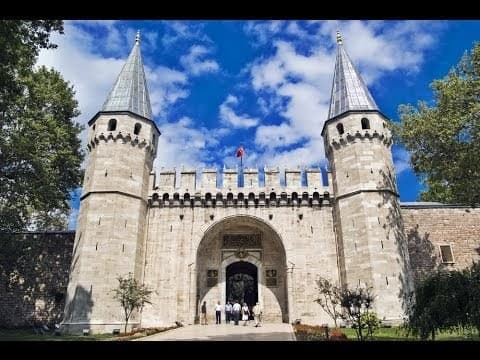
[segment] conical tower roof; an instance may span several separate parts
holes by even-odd
[[[332,89],[328,120],[348,111],[357,110],[379,110],[373,98],[360,75],[352,63],[342,44],[342,40],[339,32],[337,30],[337,39],[338,47]]]
[[[129,111],[153,121],[152,111],[150,101],[144,70],[140,48],[140,33],[138,32],[136,38],[135,44],[112,89],[103,106],[102,111]]]

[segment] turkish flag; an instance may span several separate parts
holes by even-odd
[[[239,147],[236,152],[236,157],[243,157],[244,153],[244,151],[243,147]]]

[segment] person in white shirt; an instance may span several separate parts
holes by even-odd
[[[246,326],[248,321],[249,324],[249,320],[250,312],[248,306],[245,302],[242,308],[242,319],[244,322],[244,324],[242,325]]]
[[[225,310],[226,322],[228,324],[230,324],[231,319],[232,315],[232,305],[229,300],[225,306]]]
[[[261,307],[259,302],[257,302],[255,306],[253,308],[253,312],[255,323],[255,327],[260,327],[261,325],[261,319],[263,311],[263,310]]]
[[[221,324],[221,314],[222,308],[220,304],[220,301],[218,301],[218,302],[215,306],[216,322],[216,324]]]
[[[237,325],[238,325],[240,314],[241,309],[241,305],[239,304],[237,300],[236,300],[232,308],[233,312],[234,320],[234,324]]]

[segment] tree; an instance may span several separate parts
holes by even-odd
[[[367,326],[368,321],[370,320],[369,313],[374,301],[374,296],[370,287],[366,288],[358,287],[358,286],[354,289],[344,288],[340,293],[340,304],[345,311],[342,314],[342,318],[351,322],[354,329],[359,340],[364,340],[365,336],[363,331]],[[374,331],[372,326],[368,331]]]
[[[126,333],[128,322],[134,310],[140,310],[146,303],[151,304],[150,300],[150,296],[152,292],[148,287],[143,284],[138,283],[136,279],[134,278],[132,273],[130,273],[125,277],[119,277],[117,278],[119,282],[118,288],[114,289],[115,295],[113,297],[119,301],[124,311],[125,325],[125,333]]]
[[[319,292],[319,298],[313,301],[318,303],[322,308],[333,320],[336,328],[337,328],[337,319],[341,317],[340,294],[340,288],[330,283],[327,279],[320,277],[317,281],[317,285]]]
[[[451,70],[447,76],[440,80],[435,80],[431,85],[434,97],[434,105],[429,107],[425,101],[420,101],[417,108],[409,104],[399,106],[399,112],[401,123],[393,128],[400,141],[411,154],[410,161],[414,171],[424,182],[428,189],[421,193],[421,200],[464,204],[473,206],[480,204],[480,162],[478,156],[480,149],[480,43],[476,43],[470,54],[466,53],[456,67]]]
[[[78,136],[83,128],[72,120],[79,115],[73,89],[61,76],[57,71],[42,67],[18,79],[24,90],[23,95],[16,98],[16,103],[0,116],[2,121],[0,132],[0,232],[23,231],[34,222],[40,230],[63,228],[62,223],[54,220],[65,216],[69,210],[69,191],[79,186],[82,176],[81,164],[83,157]]]
[[[5,113],[11,106],[16,104],[17,98],[22,96],[24,89],[18,78],[27,76],[32,70],[39,52],[43,48],[54,48],[58,45],[51,43],[49,39],[51,32],[57,31],[63,35],[63,21],[59,20],[0,20],[0,47],[2,50],[0,53],[0,116],[4,116]]]
[[[433,273],[421,281],[416,287],[414,294],[414,300],[409,310],[407,328],[408,332],[424,340],[430,337],[434,340],[438,331],[447,331],[476,328],[480,336],[480,263],[475,263],[470,268],[460,271],[456,270],[448,271],[441,269]]]

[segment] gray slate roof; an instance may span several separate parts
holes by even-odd
[[[338,47],[331,95],[331,99],[329,111],[329,119],[351,110],[379,110],[374,100],[360,75],[353,65],[348,55],[343,47],[341,37],[337,31],[337,39]]]
[[[153,121],[152,111],[150,101],[139,44],[140,40],[139,34],[137,34],[136,42],[112,89],[103,106],[102,111],[129,111],[144,117]]]

